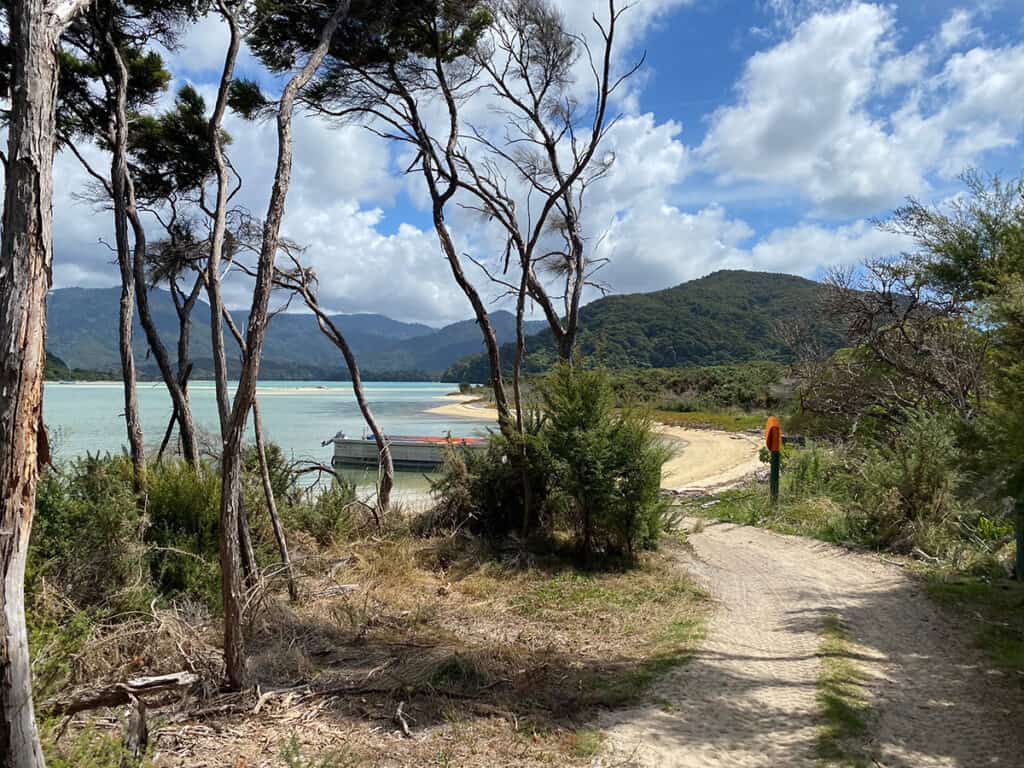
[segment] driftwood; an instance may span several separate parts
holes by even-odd
[[[51,700],[43,707],[47,713],[57,716],[69,716],[81,712],[99,708],[118,706],[129,703],[144,695],[188,688],[199,682],[199,676],[190,672],[179,672],[165,675],[138,678],[111,685],[77,692],[68,697]]]

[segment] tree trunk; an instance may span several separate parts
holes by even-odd
[[[222,465],[221,536],[222,595],[224,603],[226,678],[228,687],[238,689],[245,686],[247,676],[244,638],[242,634],[243,612],[237,536],[241,503],[242,444],[246,422],[254,399],[268,320],[269,300],[273,285],[274,264],[280,240],[280,230],[290,181],[292,160],[292,123],[295,99],[298,93],[312,78],[328,52],[330,41],[343,15],[348,12],[348,0],[340,3],[321,32],[319,44],[300,71],[291,78],[283,90],[277,114],[278,153],[274,180],[267,211],[246,335],[245,357],[223,439]],[[221,317],[217,316],[217,326],[222,329]]]
[[[230,86],[241,41],[237,18],[222,5],[222,13],[229,28],[230,40],[209,128],[213,158],[216,171],[216,196],[211,233],[210,255],[206,267],[206,287],[210,306],[211,322],[211,340],[217,404],[222,444],[227,432],[230,409],[230,397],[228,391],[228,376],[222,316],[224,309],[220,288],[220,273],[226,234],[230,171],[223,147],[222,126]]]
[[[513,372],[513,389],[517,428],[519,433],[520,445],[520,470],[523,498],[523,512],[522,535],[524,540],[528,537],[531,529],[532,503],[532,492],[529,469],[529,448],[526,437],[525,418],[522,394],[522,367],[526,349],[524,325],[525,304],[528,287],[529,266],[524,264],[517,298],[516,317],[516,351]]]
[[[465,275],[459,256],[444,219],[443,203],[435,198],[433,215],[435,230],[456,281],[470,302],[483,337],[489,360],[491,384],[498,413],[499,427],[504,435],[511,437],[515,434],[503,380],[500,358],[500,347],[487,310],[477,290]]]
[[[46,296],[51,281],[53,165],[58,67],[55,51],[62,28],[85,3],[65,3],[55,9],[42,0],[21,0],[10,5],[9,32],[13,62],[2,239],[0,246],[0,581],[0,768],[40,768],[44,765],[34,714],[24,603],[24,576],[40,463],[49,460],[42,417],[42,392],[45,360]]]
[[[262,482],[264,493],[273,530],[288,583],[288,587],[290,599],[295,602],[299,599],[298,590],[291,561],[284,530],[278,512],[268,465],[258,400],[254,399],[253,408],[254,429]]]
[[[107,33],[107,45],[115,61],[114,85],[115,91],[115,109],[111,119],[112,134],[111,188],[115,228],[115,243],[121,282],[121,291],[119,309],[119,348],[124,392],[125,416],[129,446],[134,472],[134,485],[143,506],[146,481],[146,458],[137,395],[137,381],[133,345],[133,327],[136,284],[128,238],[128,124],[127,105],[128,73],[112,36]],[[145,292],[144,281],[140,288]]]
[[[295,602],[298,598],[298,594],[284,532],[277,509],[267,461],[261,418],[257,399],[254,396],[252,408],[254,423],[254,431],[261,478],[269,515],[281,558],[287,574],[290,598]],[[222,318],[244,354],[246,353],[245,341],[229,312],[226,308]],[[251,538],[247,545],[248,529],[247,522],[243,508],[241,519],[241,529],[240,534],[243,546],[243,566],[246,567],[246,546],[252,550]],[[251,554],[251,561],[255,570],[255,555]]]
[[[133,264],[140,321],[170,396],[182,439],[182,457],[197,472],[199,467],[199,452],[190,405],[178,373],[172,367],[169,356],[153,320],[146,286],[145,263],[147,243],[145,231],[137,211],[132,180],[128,180],[128,209],[127,214],[133,229],[135,240]]]
[[[379,467],[381,475],[378,485],[377,506],[380,515],[376,515],[376,522],[379,533],[381,529],[381,516],[387,512],[394,483],[394,466],[389,444],[385,435],[374,415],[365,394],[357,361],[344,335],[323,310],[307,288],[303,288],[303,297],[308,307],[316,314],[320,328],[342,353],[350,373],[353,390],[363,418],[373,435],[379,451]]]

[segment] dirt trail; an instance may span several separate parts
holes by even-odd
[[[650,699],[658,703],[610,715],[601,726],[608,730],[609,753],[601,764],[687,768],[727,766],[814,766],[817,729],[822,722],[816,696],[819,636],[826,616],[839,615],[856,644],[851,657],[869,676],[868,688],[874,714],[868,738],[873,765],[888,768],[1024,766],[1024,699],[1017,684],[983,668],[975,650],[969,647],[970,628],[956,628],[900,569],[870,556],[855,554],[816,542],[728,524],[711,524],[691,537],[694,553],[685,566],[704,582],[719,605],[702,649],[689,664],[662,682]]]

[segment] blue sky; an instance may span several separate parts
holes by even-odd
[[[599,256],[611,259],[603,275],[613,292],[652,291],[723,268],[745,268],[817,276],[830,267],[894,253],[906,245],[871,224],[910,194],[938,204],[958,192],[957,175],[968,166],[1012,176],[1022,171],[1021,137],[1024,132],[1024,32],[1022,0],[912,0],[884,4],[827,0],[639,0],[628,13],[620,66],[647,50],[647,65],[616,106],[623,116],[605,147],[617,157],[612,173],[588,198],[586,234]],[[424,205],[422,181],[401,175],[400,151],[356,127],[338,129],[304,116],[297,125],[295,178],[285,223],[286,233],[307,246],[307,259],[320,275],[324,302],[336,311],[379,311],[399,318],[436,324],[469,316],[469,309],[440,256]],[[72,158],[60,157],[57,171],[56,285],[109,285],[117,280],[108,252],[96,238],[110,239],[107,219],[74,199],[85,179]],[[247,181],[242,201],[258,212],[265,204],[273,158],[272,130],[230,118],[233,160]],[[217,19],[207,19],[188,31],[170,62],[177,84],[191,81],[212,97],[225,35]],[[453,213],[451,223],[461,246],[487,260],[494,236],[478,221]],[[558,0],[569,28],[592,35],[589,13],[606,8],[606,0]],[[261,76],[258,62],[243,55],[242,73]],[[229,292],[237,303],[245,303],[246,285],[240,280]]]

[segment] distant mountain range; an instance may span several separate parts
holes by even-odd
[[[610,296],[593,302],[582,309],[581,353],[599,358],[611,368],[706,365],[754,360],[788,361],[790,353],[775,330],[779,319],[814,308],[821,284],[789,275],[743,271],[721,271],[675,287],[651,293]],[[473,319],[436,329],[422,324],[400,322],[381,315],[359,314],[333,317],[350,341],[366,379],[440,379],[453,382],[485,382],[489,377],[479,327]],[[111,373],[118,373],[117,324],[119,288],[53,290],[48,301],[48,352],[71,368]],[[262,379],[335,380],[348,378],[341,355],[321,333],[312,315],[292,313],[275,316],[268,333],[261,373]],[[552,335],[542,319],[528,322],[526,371],[543,371],[557,358]],[[196,378],[210,378],[212,371],[208,305],[198,304],[193,315],[192,350]],[[169,294],[154,289],[150,294],[156,323],[168,349],[173,350],[177,340],[177,318]],[[516,323],[513,314],[499,310],[491,316],[504,350],[503,359],[511,367]],[[157,378],[158,370],[136,319],[135,346],[138,367],[143,377]],[[827,348],[842,347],[842,335],[823,321],[817,332]],[[238,370],[238,347],[229,340],[229,367]],[[246,314],[236,313],[236,322],[244,327]]]
[[[612,368],[668,368],[692,365],[709,365],[756,360],[787,362],[792,354],[777,333],[777,322],[795,314],[814,310],[822,284],[792,275],[745,271],[719,271],[697,280],[652,293],[607,296],[582,308],[582,327],[579,348],[584,356],[595,356]],[[527,339],[526,371],[543,371],[558,357],[551,332],[547,329]],[[480,353],[450,366],[442,380],[454,382],[485,382],[490,374],[486,356]],[[823,318],[817,329],[819,339],[826,348],[835,349],[843,345],[843,336]],[[510,345],[503,350],[502,359],[510,366],[515,349]]]
[[[454,362],[483,350],[483,343],[475,320],[464,321],[436,329],[423,324],[401,322],[376,314],[357,314],[332,317],[348,338],[366,378],[407,379],[435,379]],[[65,288],[52,291],[48,299],[48,352],[70,368],[112,373],[119,371],[117,323],[120,288],[102,289]],[[263,379],[332,380],[348,378],[341,354],[322,334],[312,314],[287,313],[276,316],[271,322],[266,341],[261,375]],[[192,314],[191,347],[195,378],[210,378],[213,369],[208,305],[199,303]],[[151,291],[151,305],[158,330],[174,360],[179,322],[169,293],[155,289]],[[160,372],[151,357],[145,337],[136,317],[134,345],[140,375],[156,378]],[[504,311],[492,315],[496,330],[503,344],[515,339],[515,317]],[[239,349],[229,336],[229,369],[238,370]],[[529,321],[528,332],[534,333],[544,326],[543,321]],[[236,323],[243,329],[248,316],[243,311],[235,314]]]

